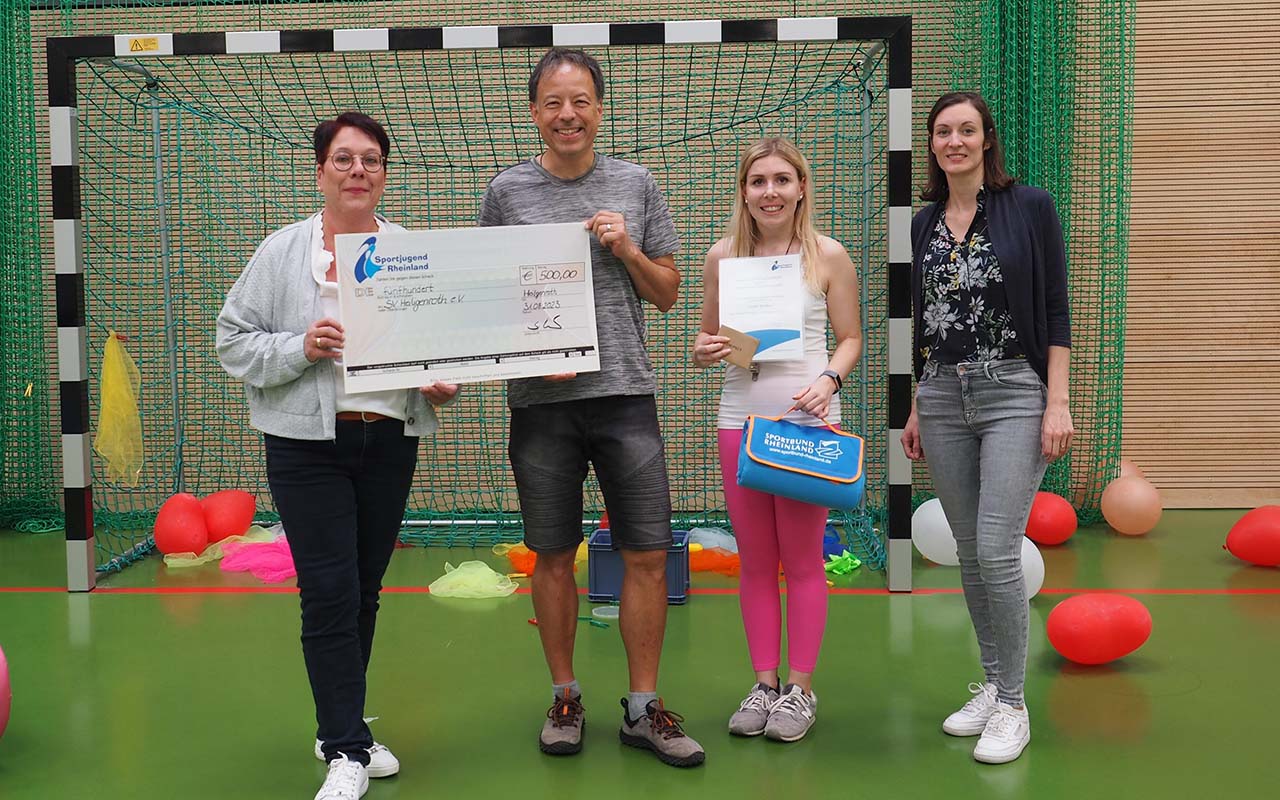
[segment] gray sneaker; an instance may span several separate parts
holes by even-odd
[[[566,687],[563,696],[556,699],[547,712],[547,720],[544,724],[540,736],[540,750],[544,753],[555,755],[569,755],[579,753],[582,748],[582,737],[585,726],[584,711],[580,697],[572,697]]]
[[[690,767],[704,764],[705,752],[697,742],[685,734],[680,723],[684,720],[681,716],[665,709],[660,699],[652,701],[646,706],[646,713],[636,720],[630,720],[627,698],[621,698],[624,711],[623,723],[619,732],[622,743],[635,747],[651,750],[660,760],[669,765],[680,767]]]
[[[758,682],[742,702],[737,710],[731,717],[729,723],[729,732],[733,735],[751,737],[764,733],[769,716],[769,710],[779,697],[778,691],[774,688]]]
[[[768,738],[784,742],[792,742],[804,737],[816,719],[817,698],[815,694],[806,692],[796,685],[788,684],[770,710],[764,733]]]

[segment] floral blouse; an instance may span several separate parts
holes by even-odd
[[[957,242],[946,224],[945,207],[940,215],[922,262],[924,302],[921,357],[949,364],[1025,357],[1013,325],[1000,266],[987,235],[986,188],[979,191],[977,211],[963,241]]]

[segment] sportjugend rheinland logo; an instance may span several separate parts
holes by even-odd
[[[354,268],[354,274],[358,284],[363,283],[385,269],[388,273],[423,271],[429,269],[429,258],[427,253],[387,255],[376,255],[377,236],[370,236],[361,244]]]

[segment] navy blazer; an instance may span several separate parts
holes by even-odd
[[[1030,365],[1047,385],[1047,355],[1049,346],[1071,347],[1066,258],[1062,230],[1052,197],[1044,190],[1031,186],[1015,184],[1003,191],[987,191],[985,208],[988,222],[988,237],[1001,269],[1014,328]],[[922,375],[923,299],[922,261],[945,201],[935,201],[914,215],[911,232],[913,251],[911,286],[913,302],[913,360],[916,378]]]

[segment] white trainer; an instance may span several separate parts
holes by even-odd
[[[767,738],[783,742],[793,742],[803,738],[816,720],[817,697],[813,692],[806,692],[796,685],[790,684],[785,687],[783,692],[770,708],[768,719],[764,732]]]
[[[370,757],[370,762],[367,768],[369,778],[380,778],[389,777],[398,773],[400,766],[398,760],[390,750],[379,742],[375,741],[372,747],[367,750]],[[325,760],[323,752],[323,741],[315,739],[314,753],[316,758],[321,761]]]
[[[943,732],[953,736],[973,736],[983,733],[987,723],[996,709],[997,702],[997,694],[995,685],[991,683],[969,683],[969,691],[975,695],[962,708],[948,716],[942,724]]]
[[[369,783],[367,771],[363,764],[349,760],[344,754],[329,763],[326,779],[315,796],[314,800],[358,800],[366,794]]]
[[[1026,709],[1015,709],[1007,704],[1000,702],[988,721],[973,753],[974,760],[990,764],[1003,764],[1017,759],[1030,741],[1029,715]]]

